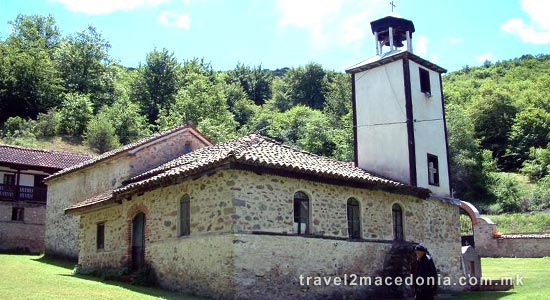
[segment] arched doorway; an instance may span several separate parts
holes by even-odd
[[[474,225],[477,224],[478,220],[480,217],[479,211],[470,203],[465,201],[461,201],[459,206],[460,214],[460,231],[462,246],[469,246],[475,247],[474,232]]]
[[[145,258],[145,214],[141,212],[134,216],[132,223],[132,230],[131,249],[132,253],[131,258],[131,266],[132,270],[138,270],[143,267]]]

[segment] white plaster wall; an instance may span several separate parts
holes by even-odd
[[[431,97],[428,97],[420,91],[420,86],[419,71],[420,65],[410,60],[409,66],[410,70],[412,103],[413,109],[415,146],[417,177],[417,185],[431,190],[435,194],[443,196],[450,196],[448,172],[447,155],[443,114],[441,87],[438,73],[434,71],[423,68],[429,71],[430,77]],[[438,156],[439,171],[439,186],[428,185],[428,175],[427,154],[429,153]]]
[[[382,66],[355,74],[356,114],[357,120],[358,166],[375,174],[406,183],[410,183],[407,136],[403,67],[402,59]]]

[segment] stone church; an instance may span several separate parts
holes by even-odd
[[[82,266],[94,268],[129,268],[136,271],[146,265],[151,267],[162,287],[221,299],[362,299],[373,291],[373,286],[303,285],[299,278],[311,276],[380,276],[391,247],[400,241],[421,242],[430,249],[440,274],[455,279],[462,274],[460,260],[459,207],[450,194],[449,167],[441,78],[444,69],[412,53],[413,22],[401,18],[386,17],[371,23],[376,43],[377,55],[346,70],[351,74],[354,130],[355,166],[293,148],[263,136],[254,134],[214,145],[191,126],[183,126],[113,151],[91,161],[60,172],[48,178],[50,205],[47,210],[46,253],[75,257]]]

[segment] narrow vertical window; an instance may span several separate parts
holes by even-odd
[[[421,92],[427,94],[427,95],[431,95],[431,91],[430,78],[429,71],[426,70],[422,68],[419,68],[419,72],[420,84]]]
[[[296,192],[294,195],[294,232],[301,235],[309,234],[309,198],[305,193],[301,192]]]
[[[400,205],[396,204],[395,203],[392,207],[393,230],[394,236],[394,240],[402,240],[404,239],[403,234],[403,224],[402,209]]]
[[[191,143],[188,142],[184,144],[184,154],[188,154],[188,153],[192,152],[192,148]]]
[[[97,226],[96,243],[97,249],[104,249],[104,234],[105,224],[103,223],[98,223]]]
[[[12,216],[11,220],[14,221],[24,221],[24,208],[20,207],[13,207],[12,210]]]
[[[360,212],[360,208],[358,200],[353,198],[349,198],[347,202],[347,208],[348,230],[348,235],[350,239],[357,239],[361,238]]]
[[[428,181],[429,185],[439,186],[439,174],[438,161],[438,157],[434,155],[430,154],[427,154],[427,159],[428,177]]]
[[[189,195],[185,194],[180,200],[179,207],[179,236],[183,236],[190,235],[190,199]]]

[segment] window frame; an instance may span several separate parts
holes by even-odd
[[[96,249],[99,250],[104,250],[105,248],[105,222],[101,222],[96,224]]]
[[[428,180],[428,184],[434,186],[440,186],[440,182],[439,173],[440,173],[438,156],[433,154],[427,153],[427,166]],[[430,176],[430,163],[434,163],[434,170],[435,168],[436,172],[434,175],[434,180],[432,183]]]
[[[361,213],[361,209],[360,202],[355,198],[352,197],[347,200],[346,208],[347,208],[348,233],[348,239],[362,239]],[[356,209],[355,215],[353,210]],[[351,217],[349,216],[351,211]]]
[[[393,239],[397,241],[403,241],[405,240],[404,235],[404,226],[403,209],[401,205],[395,202],[392,206],[392,221],[393,235]]]
[[[431,96],[431,87],[430,72],[427,70],[423,68],[419,67],[419,77],[420,87],[420,91],[428,96]]]
[[[293,196],[293,226],[296,226],[295,234],[302,235],[311,235],[311,223],[310,225],[311,215],[310,198],[305,192],[301,191],[296,191]],[[307,211],[304,217],[302,207],[307,207]],[[301,224],[305,224],[305,229],[302,233],[302,228]],[[297,210],[296,208],[300,208]]]
[[[179,199],[178,206],[178,236],[181,237],[190,235],[190,198],[189,194],[185,194]]]
[[[192,146],[190,142],[186,142],[184,145],[184,155],[189,153],[193,151],[192,148]]]
[[[24,207],[12,207],[12,212],[11,221],[20,222],[24,222]]]

